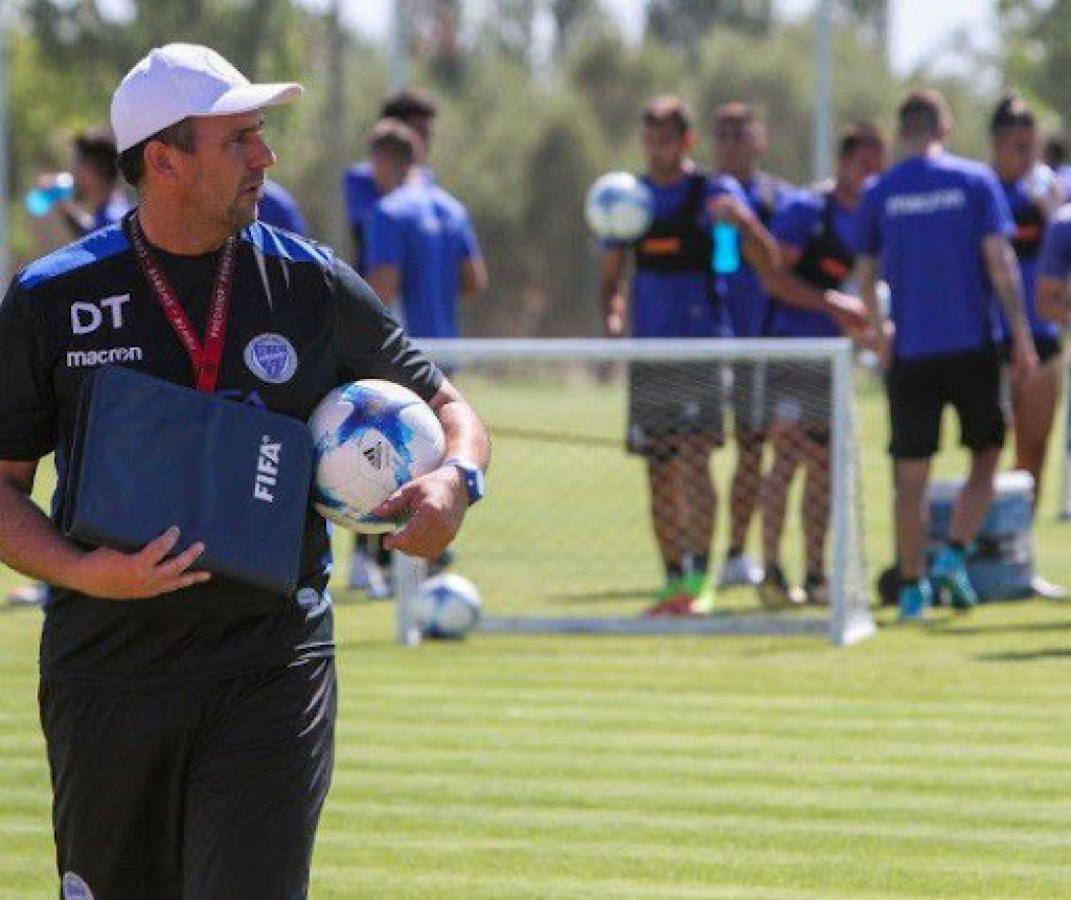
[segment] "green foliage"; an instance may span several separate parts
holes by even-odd
[[[767,120],[770,141],[767,168],[795,182],[807,182],[811,172],[812,34],[809,26],[767,23],[770,4],[763,0],[711,4],[657,3],[646,41],[629,45],[593,0],[559,0],[543,6],[530,0],[496,0],[481,29],[443,36],[432,27],[456,0],[436,0],[424,10],[412,79],[437,94],[441,109],[430,161],[441,184],[465,202],[474,219],[491,272],[492,292],[465,317],[468,334],[598,334],[596,303],[597,253],[582,224],[581,202],[588,183],[603,170],[642,168],[637,124],[642,106],[656,94],[678,93],[694,106],[700,140],[694,156],[702,164],[710,163],[709,125],[716,104],[741,98],[754,104]],[[12,38],[11,109],[13,195],[22,196],[37,172],[66,164],[68,137],[80,128],[105,122],[114,83],[150,47],[173,39],[209,42],[253,77],[303,81],[309,90],[304,102],[269,112],[267,133],[280,161],[271,174],[297,194],[316,236],[351,254],[339,187],[343,167],[364,156],[364,142],[388,83],[383,52],[347,36],[339,54],[330,18],[292,0],[132,0],[133,20],[102,18],[97,0],[23,0],[26,14]],[[874,27],[885,11],[884,0],[838,0],[834,85],[836,122],[871,118],[891,129],[894,108],[905,88],[887,69]],[[938,85],[948,94],[957,118],[956,150],[985,154],[984,122],[989,100],[954,79]],[[548,14],[557,33],[543,69],[533,76],[530,41],[538,8]],[[656,23],[671,10],[683,17],[673,27],[688,23],[687,52]],[[25,223],[15,218],[15,256],[23,260],[34,251]],[[1037,64],[1028,43],[1021,44],[1022,67]],[[762,37],[733,26],[748,17]],[[442,52],[460,54],[445,67]],[[1032,21],[1019,9],[1023,29]]]
[[[709,0],[699,4],[691,0],[649,0],[647,7],[647,31],[652,39],[671,47],[691,50],[717,26],[758,35],[765,34],[773,24],[772,0]]]
[[[1066,124],[1067,111],[1071,108],[1071,0],[999,0],[997,11],[999,31],[1003,37],[1006,84],[1041,102],[1064,118]]]

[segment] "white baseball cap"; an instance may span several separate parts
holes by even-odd
[[[120,153],[162,130],[188,117],[221,116],[251,112],[267,106],[290,102],[302,96],[304,88],[298,83],[253,84],[221,55],[206,46],[180,43],[173,43],[153,50],[130,70],[115,91],[111,102],[111,123]]]

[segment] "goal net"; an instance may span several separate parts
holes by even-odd
[[[494,448],[486,500],[472,510],[456,543],[452,569],[477,584],[484,602],[482,630],[494,632],[684,634],[711,633],[827,634],[835,644],[851,644],[873,634],[864,552],[850,343],[846,340],[497,340],[421,341],[478,410],[491,430]],[[694,593],[705,560],[712,583],[734,573],[740,582],[748,560],[776,564],[762,585],[738,583],[704,590],[701,604],[681,600],[683,583]],[[395,563],[399,640],[414,640],[411,597],[421,574],[403,559]],[[742,533],[744,553],[724,572],[728,543]]]

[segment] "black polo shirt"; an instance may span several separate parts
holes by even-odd
[[[0,460],[32,460],[55,451],[58,481],[52,507],[53,521],[60,521],[73,424],[81,382],[93,368],[106,364],[122,365],[193,387],[192,364],[141,272],[129,240],[119,225],[100,230],[30,265],[15,277],[0,308]],[[443,383],[440,371],[409,343],[402,330],[364,282],[324,246],[256,222],[240,232],[235,277],[217,394],[305,420],[328,390],[359,377],[395,380],[429,400]],[[294,597],[274,595],[216,577],[205,584],[147,600],[118,602],[90,598],[70,590],[54,589],[46,607],[41,649],[42,675],[165,684],[203,678],[217,678],[333,652],[330,601],[325,592],[331,561],[325,522],[309,506],[302,549],[300,586]],[[199,336],[203,335],[219,253],[184,258],[152,248]]]

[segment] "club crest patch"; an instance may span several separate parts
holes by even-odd
[[[297,353],[291,343],[283,336],[272,333],[265,333],[251,339],[244,349],[244,360],[248,369],[260,380],[273,384],[281,384],[290,380],[296,372],[298,365]]]
[[[63,900],[94,900],[93,894],[84,880],[74,872],[69,871],[64,874],[62,881],[62,894]]]

